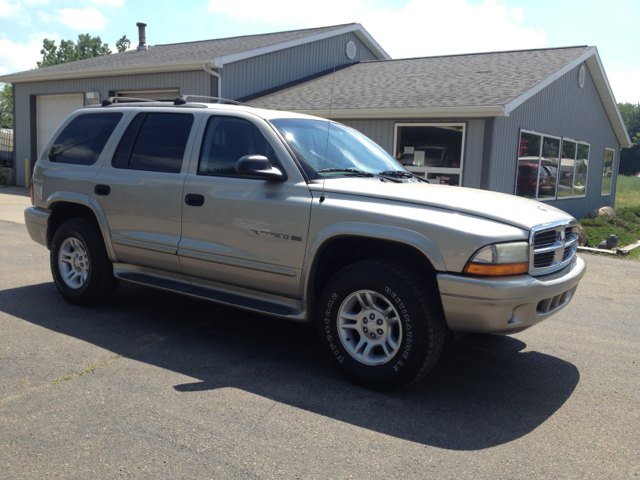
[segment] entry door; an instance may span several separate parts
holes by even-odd
[[[181,231],[181,216],[182,190],[186,173],[185,158],[189,153],[191,129],[195,122],[194,114],[158,111],[137,113],[133,118],[123,135],[113,155],[111,165],[103,165],[94,181],[93,198],[99,203],[106,215],[115,252],[120,262],[181,273],[176,251]]]
[[[36,115],[37,137],[37,154],[39,159],[39,157],[45,145],[59,126],[70,114],[84,106],[84,94],[57,95],[40,95],[36,97]]]
[[[187,174],[184,190],[183,200],[182,233],[178,251],[183,273],[202,279],[227,284],[247,287],[266,292],[295,298],[300,296],[300,278],[307,240],[310,213],[311,195],[305,182],[292,179],[282,182],[249,179],[235,175],[235,162],[244,155],[257,154],[267,156],[276,167],[279,161],[272,147],[256,125],[247,120],[233,117],[211,116],[207,122],[199,155],[197,172]]]

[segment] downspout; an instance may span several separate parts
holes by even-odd
[[[203,67],[204,71],[213,76],[217,78],[217,97],[221,99],[221,75],[208,67],[207,68],[207,64],[203,64]],[[221,67],[215,67],[215,66],[212,68],[223,68]]]

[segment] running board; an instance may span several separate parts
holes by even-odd
[[[216,289],[199,286],[168,278],[135,271],[131,271],[114,268],[114,275],[121,280],[187,295],[264,314],[301,321],[305,321],[303,312],[290,306],[249,297]]]

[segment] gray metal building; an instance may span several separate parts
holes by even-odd
[[[392,60],[359,23],[328,27],[197,42],[147,47],[142,36],[137,50],[3,76],[0,81],[14,83],[15,183],[24,184],[24,158],[37,159],[44,143],[70,111],[110,96],[128,96],[169,100],[184,94],[215,96],[243,100],[260,107],[296,111],[335,119],[366,134],[414,173],[425,176],[430,182],[480,188],[534,198],[558,207],[579,218],[597,207],[615,204],[615,188],[620,150],[631,145],[595,47],[577,47]]]

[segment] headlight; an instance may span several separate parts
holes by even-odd
[[[506,275],[512,275],[526,273],[529,268],[529,244],[526,242],[513,242],[511,243],[493,244],[482,248],[471,257],[464,270],[465,273],[476,275],[487,275],[491,276]]]

